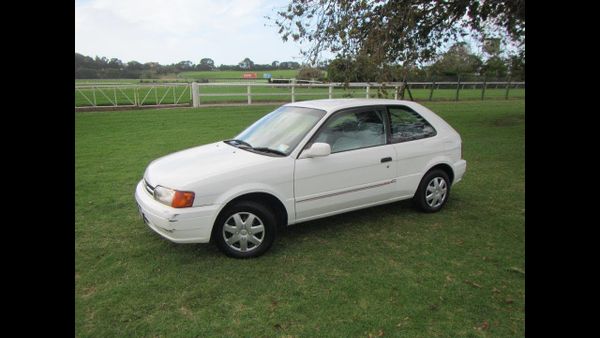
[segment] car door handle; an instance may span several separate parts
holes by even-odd
[[[381,163],[389,162],[393,160],[392,159],[391,157],[386,157],[381,159]]]

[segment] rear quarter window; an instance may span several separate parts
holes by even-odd
[[[437,133],[433,126],[419,114],[410,108],[402,106],[396,106],[394,107],[388,107],[391,129],[391,139],[392,143],[404,142],[431,137],[436,135]]]

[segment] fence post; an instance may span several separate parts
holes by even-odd
[[[370,86],[368,84],[366,87],[366,97],[368,100],[369,96],[369,90]]]
[[[405,88],[408,92],[410,100],[413,101],[414,101],[410,88],[410,87],[407,81],[403,82],[405,83]]]
[[[509,77],[506,88],[505,98],[507,101],[509,96],[510,82],[511,82]]]
[[[198,107],[200,106],[199,87],[197,82],[193,82],[192,85],[192,97],[193,107]]]
[[[482,90],[481,99],[484,100],[484,97],[487,83],[486,82],[486,77],[484,77],[483,85]]]
[[[96,96],[95,93],[95,88],[97,87],[92,87],[93,94],[92,92],[93,97],[93,101],[94,101],[93,105],[94,107],[97,106]]]
[[[458,101],[459,99],[460,83],[460,75],[459,73],[457,80],[457,84],[456,99],[454,100]]]
[[[114,92],[114,96],[115,102],[114,106],[118,106],[117,100],[116,87],[113,88]]]
[[[292,80],[291,95],[291,102],[294,103],[295,101],[295,80]]]
[[[432,98],[435,86],[436,86],[435,80],[432,80],[432,84],[431,89],[429,96],[429,101],[432,101]]]
[[[247,87],[247,101],[249,105],[252,103],[251,96],[251,87],[249,84]]]
[[[395,92],[394,99],[397,100],[398,100],[398,86],[395,86],[394,88]]]
[[[332,99],[333,83],[330,83],[328,91],[329,97],[329,99]]]

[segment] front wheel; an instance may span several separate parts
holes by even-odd
[[[450,191],[450,181],[448,176],[442,169],[434,169],[426,174],[421,181],[413,199],[413,201],[418,208],[425,212],[438,212],[445,204],[447,202]]]
[[[272,211],[264,206],[258,203],[250,201],[241,201],[229,207],[220,214],[216,222],[213,237],[219,249],[228,256],[236,258],[248,258],[260,256],[268,250],[274,241],[276,234],[276,222],[275,217]]]

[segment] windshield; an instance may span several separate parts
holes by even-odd
[[[320,119],[325,115],[325,111],[316,109],[290,106],[283,106],[261,118],[237,136],[234,139],[240,143],[244,143],[254,150],[262,151],[261,150],[288,155],[293,151],[309,130],[311,130]]]

